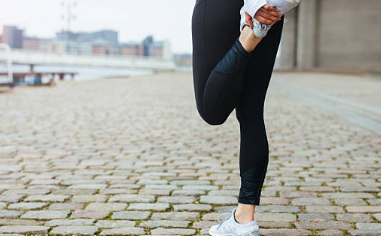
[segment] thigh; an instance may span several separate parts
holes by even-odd
[[[268,34],[260,43],[256,48],[245,70],[244,90],[240,101],[236,108],[238,119],[247,118],[247,120],[261,120],[263,116],[263,107],[268,87],[272,73],[281,38],[282,31],[283,27],[284,17],[275,24],[269,31]]]
[[[239,29],[240,21],[240,10],[243,5],[243,0],[197,0],[193,13],[192,20],[192,31],[193,53],[193,71],[196,93],[197,97],[197,90],[203,90],[204,87],[209,75],[215,66],[229,50],[240,33]]]

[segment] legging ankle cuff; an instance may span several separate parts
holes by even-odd
[[[242,72],[246,65],[252,54],[252,53],[247,52],[243,47],[238,38],[237,38],[234,43],[230,49],[225,55],[218,63],[214,69],[215,71],[226,74],[238,74]]]
[[[238,200],[239,203],[246,204],[259,205],[260,203],[260,199],[259,197],[255,198],[247,198],[239,197]]]

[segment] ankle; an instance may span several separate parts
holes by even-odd
[[[252,29],[247,25],[245,25],[242,29],[240,37],[239,35],[239,40],[246,52],[250,53],[254,50],[261,40],[261,38],[259,38],[254,34],[253,29]]]
[[[237,214],[237,212],[235,212],[234,216],[236,221],[240,224],[245,224],[249,222],[254,221],[254,214],[250,215]]]

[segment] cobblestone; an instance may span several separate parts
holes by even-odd
[[[136,202],[151,203],[155,201],[155,196],[149,195],[132,195],[125,194],[121,195],[116,195],[110,198],[108,202]]]
[[[0,217],[3,218],[15,218],[20,216],[24,213],[22,211],[6,210],[0,210]]]
[[[372,215],[379,221],[381,221],[381,213],[377,214]]]
[[[3,202],[17,202],[25,196],[26,195],[15,195],[11,194],[13,195],[0,195],[0,201]]]
[[[116,219],[133,220],[139,220],[148,219],[148,218],[151,213],[150,211],[121,211],[117,212],[114,212],[112,216],[111,217],[112,219]]]
[[[50,194],[46,195],[33,195],[28,197],[23,201],[38,201],[55,202],[64,202],[67,198],[68,200],[69,196],[61,195],[53,195]]]
[[[381,223],[356,223],[356,228],[359,229],[374,230],[381,230]]]
[[[131,203],[128,208],[128,210],[149,210],[162,211],[170,208],[169,204],[167,203]]]
[[[357,206],[365,206],[367,205],[365,201],[363,199],[347,198],[342,198],[340,199],[334,199],[335,204],[342,206],[354,205]]]
[[[135,221],[123,220],[99,220],[98,222],[97,220],[96,226],[103,228],[114,228],[127,227],[131,227],[135,226],[136,222]]]
[[[293,205],[302,206],[308,206],[317,205],[317,206],[321,205],[326,206],[331,205],[330,201],[328,199],[322,198],[297,198],[293,200],[292,200],[291,204]]]
[[[84,235],[93,235],[98,232],[98,227],[92,226],[59,226],[55,228],[50,232],[50,235],[77,235],[75,234]]]
[[[32,220],[14,219],[0,219],[0,226],[18,225],[33,226],[38,226],[40,225],[39,221]]]
[[[195,197],[189,196],[163,196],[158,198],[157,202],[177,203],[191,203],[195,201],[196,200]]]
[[[302,221],[311,221],[315,222],[330,221],[334,221],[335,219],[334,215],[330,214],[322,213],[305,213],[307,214],[301,213],[303,214],[298,214],[299,220]],[[340,220],[339,218],[338,220]]]
[[[255,218],[259,221],[266,221],[283,222],[292,222],[296,221],[296,216],[292,214],[286,213],[257,213],[256,215],[255,213]]]
[[[49,228],[48,227],[40,226],[26,226],[24,225],[18,226],[14,225],[16,226],[1,226],[0,229],[0,233],[15,234],[39,234],[46,235],[48,231]]]
[[[74,203],[80,203],[97,202],[105,202],[107,200],[107,196],[105,195],[76,195],[78,196],[73,196],[72,201]]]
[[[94,225],[92,224],[96,221],[93,219],[76,219],[72,220],[66,219],[62,219],[64,220],[55,220],[47,221],[45,224],[45,226],[51,226],[49,227],[60,226],[83,226]]]
[[[285,236],[283,235],[292,236],[308,236],[313,235],[312,232],[308,231],[309,230],[291,229],[261,229],[260,231],[261,235],[267,236],[265,235],[278,236]]]
[[[98,219],[102,219],[107,218],[110,214],[111,211],[110,210],[104,211],[106,210],[77,210],[72,213],[71,218],[87,218]]]
[[[152,234],[163,235],[194,235],[196,231],[197,230],[191,229],[173,228],[169,229],[161,228],[157,228],[152,230],[151,231]]]
[[[144,235],[145,233],[145,232],[143,228],[133,227],[121,227],[123,228],[111,229],[103,230],[100,235]]]
[[[174,205],[174,211],[208,211],[212,210],[212,206],[205,204],[177,204],[179,205]]]
[[[45,210],[36,210],[34,211],[29,211],[25,213],[21,216],[21,218],[30,219],[38,219],[45,220],[49,219],[66,218],[70,213],[70,211],[62,210],[64,211]]]
[[[86,210],[90,210],[107,211],[121,211],[126,209],[127,205],[126,203],[91,203],[84,209]]]
[[[158,220],[154,221],[145,221],[143,222],[138,226],[150,228],[165,227],[172,227],[187,228],[191,222],[189,221],[180,221],[162,220]]]
[[[237,197],[221,196],[201,196],[200,198],[200,202],[205,203],[221,205],[226,204],[226,205],[233,204],[237,203]]]
[[[344,213],[344,211],[342,207],[334,206],[307,206],[306,209],[307,212],[327,213]]]
[[[360,222],[363,223],[371,222],[372,220],[370,215],[368,214],[336,214],[337,220],[342,221],[358,223]]]
[[[381,230],[350,230],[348,231],[351,236],[377,236],[381,235]]]
[[[0,234],[38,234],[67,235],[73,234],[128,235],[208,235],[209,226],[216,224],[219,216],[236,206],[240,188],[239,165],[239,130],[234,114],[221,126],[208,126],[199,116],[195,106],[191,72],[177,72],[121,79],[95,80],[83,82],[64,82],[50,88],[16,87],[12,93],[0,93],[0,111],[0,127]],[[306,73],[275,73],[269,89],[266,102],[265,117],[270,153],[270,160],[260,205],[256,209],[256,217],[261,228],[261,235],[381,235],[381,172],[379,167],[381,148],[381,131],[377,128],[381,123],[381,81],[356,76]],[[370,123],[378,126],[368,127]]]
[[[323,231],[318,231],[317,235],[322,236],[344,236],[344,232],[340,230],[321,230]]]
[[[278,212],[293,213],[297,213],[301,212],[300,208],[296,206],[291,206],[273,205],[261,205],[256,208],[256,212]]]
[[[353,229],[352,225],[346,222],[332,221],[328,222],[296,222],[295,224],[297,228],[302,229],[311,229],[315,230],[320,229],[335,229],[346,230]]]
[[[377,213],[381,212],[381,206],[347,206],[346,209],[348,212],[355,213]]]
[[[8,208],[9,209],[25,210],[29,210],[38,209],[42,208],[48,205],[47,203],[36,202],[34,203],[14,203],[9,205]]]
[[[158,220],[162,219],[169,220],[198,220],[198,219],[200,216],[200,214],[196,212],[167,212],[163,213],[153,213],[152,218],[152,220]]]
[[[83,204],[77,203],[54,203],[49,206],[50,211],[51,210],[78,210],[83,209]]]

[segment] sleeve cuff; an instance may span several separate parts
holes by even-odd
[[[255,13],[263,6],[267,4],[267,1],[265,0],[244,0],[244,9],[250,16],[254,18]]]

